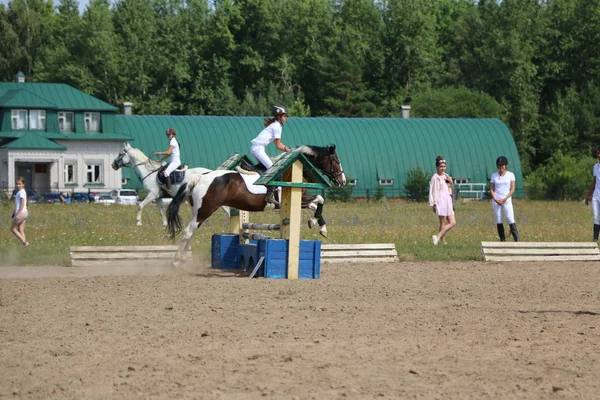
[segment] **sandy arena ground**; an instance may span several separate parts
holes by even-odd
[[[477,262],[431,263],[402,262],[393,264],[323,265],[321,280],[296,281],[251,279],[203,267],[191,273],[124,265],[112,270],[56,267],[0,267],[0,359],[0,399],[407,399],[594,399],[600,396],[600,263],[487,263]]]

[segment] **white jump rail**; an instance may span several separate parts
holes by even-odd
[[[484,261],[600,261],[600,251],[596,242],[481,242],[481,248],[482,256]]]
[[[106,265],[109,263],[117,261],[147,261],[152,260],[156,261],[165,260],[172,260],[177,252],[178,246],[174,245],[166,245],[162,246],[71,246],[70,250],[71,266],[93,266]]]
[[[376,244],[323,244],[321,247],[321,263],[345,263],[368,262],[395,262],[399,261],[398,255],[394,243],[378,243]]]

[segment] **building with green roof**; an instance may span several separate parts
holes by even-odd
[[[26,180],[28,188],[43,192],[65,190],[81,190],[117,187],[121,185],[121,175],[110,168],[114,156],[122,147],[123,142],[134,139],[116,130],[115,119],[118,108],[65,84],[39,83],[26,83],[23,74],[19,73],[15,82],[0,82],[0,166],[0,187],[13,189],[16,176],[23,176]]]
[[[140,189],[143,185],[131,168],[114,171],[110,166],[125,141],[150,156],[153,151],[165,151],[169,144],[164,132],[171,127],[176,129],[183,162],[192,167],[215,168],[234,153],[249,154],[250,141],[263,129],[263,117],[169,116],[117,115],[117,108],[64,84],[9,82],[0,85],[0,186],[13,189],[16,176],[25,176],[29,187],[39,191],[80,190],[108,190],[122,187]],[[498,119],[320,118],[295,118],[291,116],[284,125],[282,141],[290,147],[306,144],[323,146],[335,143],[354,197],[372,197],[382,194],[389,197],[405,197],[404,187],[409,170],[418,168],[429,174],[435,173],[434,159],[441,154],[447,161],[449,174],[453,176],[463,197],[481,197],[494,170],[497,156],[506,156],[516,177],[516,196],[524,196],[521,166],[514,140],[506,125]],[[275,157],[279,152],[270,145],[267,153]]]
[[[509,159],[510,169],[516,176],[516,196],[523,196],[523,183],[521,166],[514,140],[506,125],[498,119],[459,119],[297,118],[289,117],[283,129],[282,142],[291,147],[307,144],[324,146],[330,144],[336,144],[348,181],[353,187],[353,197],[373,197],[378,190],[389,197],[403,197],[408,171],[416,167],[430,174],[435,173],[435,158],[440,154],[448,161],[448,171],[458,184],[463,197],[481,197],[492,173],[496,170],[495,161],[498,156],[503,155]],[[178,130],[177,138],[180,143],[182,162],[192,166],[200,166],[214,169],[233,153],[249,154],[250,141],[263,129],[263,117],[230,117],[117,115],[116,120],[117,129],[136,140],[131,144],[148,154],[156,150],[164,151],[169,145],[164,133],[170,126]],[[140,188],[141,184],[131,169],[124,169],[123,177],[127,187]],[[267,148],[268,155],[275,156],[279,153],[272,145]]]

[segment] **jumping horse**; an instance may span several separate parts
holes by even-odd
[[[195,175],[182,185],[167,210],[168,230],[170,236],[173,240],[182,229],[182,224],[179,215],[179,207],[187,198],[192,206],[192,218],[183,233],[175,259],[174,266],[188,254],[194,232],[220,207],[225,206],[252,212],[264,211],[272,206],[265,201],[266,194],[253,194],[249,191],[241,174],[237,171],[225,170],[217,170],[201,175]],[[305,155],[309,161],[333,182],[336,186],[341,187],[346,184],[346,179],[335,145],[323,147],[306,145],[291,149]],[[327,230],[325,221],[321,215],[324,201],[322,196],[311,196],[303,195],[303,201],[302,208],[308,208],[316,211],[314,216],[308,221],[311,229],[318,220],[321,227],[320,232],[323,236],[327,237]]]
[[[167,191],[165,186],[158,182],[157,177],[157,173],[161,166],[160,162],[150,159],[140,150],[132,147],[126,142],[124,148],[113,161],[112,166],[114,170],[127,166],[132,167],[148,194],[144,200],[137,204],[137,225],[142,227],[142,209],[153,201],[157,199],[157,207],[161,215],[163,226],[167,226],[167,219],[164,207],[163,196],[173,197],[182,185],[195,175],[211,172],[213,170],[199,167],[185,170],[185,177],[183,182],[171,185],[171,191]],[[223,210],[229,217],[229,208],[224,206]]]

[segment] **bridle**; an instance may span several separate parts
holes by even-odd
[[[323,171],[325,175],[333,181],[339,186],[342,186],[342,182],[337,178],[345,173],[341,167],[341,163],[337,154],[334,153],[329,155],[328,169]],[[339,172],[333,172],[335,171],[334,167],[334,163],[340,166]]]
[[[122,160],[123,160],[124,156],[128,153],[129,148],[125,148],[121,154],[113,161],[113,164],[117,166],[119,168],[126,166],[125,165]],[[149,158],[145,161],[141,162],[134,165],[134,167],[146,164],[148,163],[152,167],[153,167],[151,163],[152,160]],[[149,176],[156,172],[160,169],[160,168],[161,167],[154,169],[141,179],[142,182]]]

